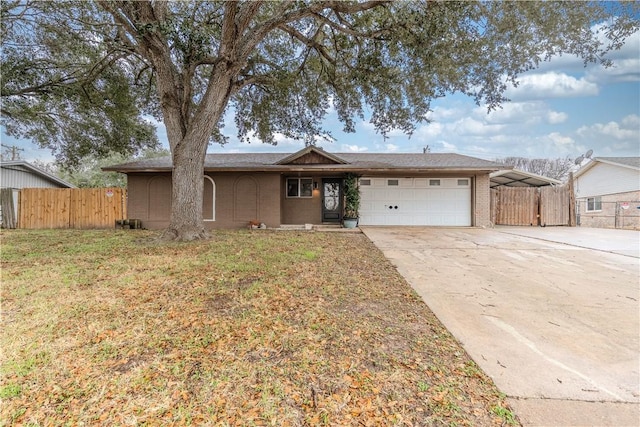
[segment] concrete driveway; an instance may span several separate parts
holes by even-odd
[[[509,227],[492,229],[399,227],[362,227],[363,231],[396,267],[453,335],[462,343],[468,353],[506,395],[516,414],[524,425],[549,426],[638,426],[640,422],[640,232],[635,231],[558,227],[549,228]]]

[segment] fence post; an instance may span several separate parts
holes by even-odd
[[[570,172],[568,180],[569,194],[569,227],[575,227],[577,223],[576,212],[576,204],[574,188],[574,183],[573,172]]]

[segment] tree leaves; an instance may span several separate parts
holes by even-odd
[[[50,148],[59,160],[76,167],[82,158],[90,155],[101,157],[112,151],[130,155],[145,147],[155,147],[158,143],[153,126],[141,117],[141,102],[131,89],[133,76],[127,62],[123,61],[125,54],[114,46],[111,31],[101,32],[100,13],[89,3],[16,2],[7,6],[3,18],[3,36],[1,62],[3,78],[0,90],[2,97],[2,123],[9,135],[30,139],[44,148]]]

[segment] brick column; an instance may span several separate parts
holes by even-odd
[[[473,225],[477,227],[487,227],[491,226],[490,205],[490,179],[489,174],[475,175],[475,204],[474,208],[475,216]]]

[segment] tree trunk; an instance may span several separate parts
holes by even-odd
[[[187,136],[172,151],[173,168],[172,179],[172,198],[170,222],[168,229],[164,232],[163,237],[170,240],[189,241],[208,238],[208,234],[205,230],[202,213],[203,187],[204,177],[204,162],[208,140],[196,141]]]
[[[171,150],[173,163],[172,184],[172,199],[170,223],[163,237],[170,240],[189,241],[209,238],[208,233],[205,231],[202,212],[204,176],[204,165],[209,139],[214,128],[219,122],[221,116],[230,98],[233,74],[236,70],[219,64],[212,72],[207,88],[199,107],[190,123],[184,123],[185,118],[170,104],[164,110],[165,122]],[[160,93],[169,93],[168,98],[171,98],[170,88],[165,87]],[[179,139],[177,135],[185,135]]]

